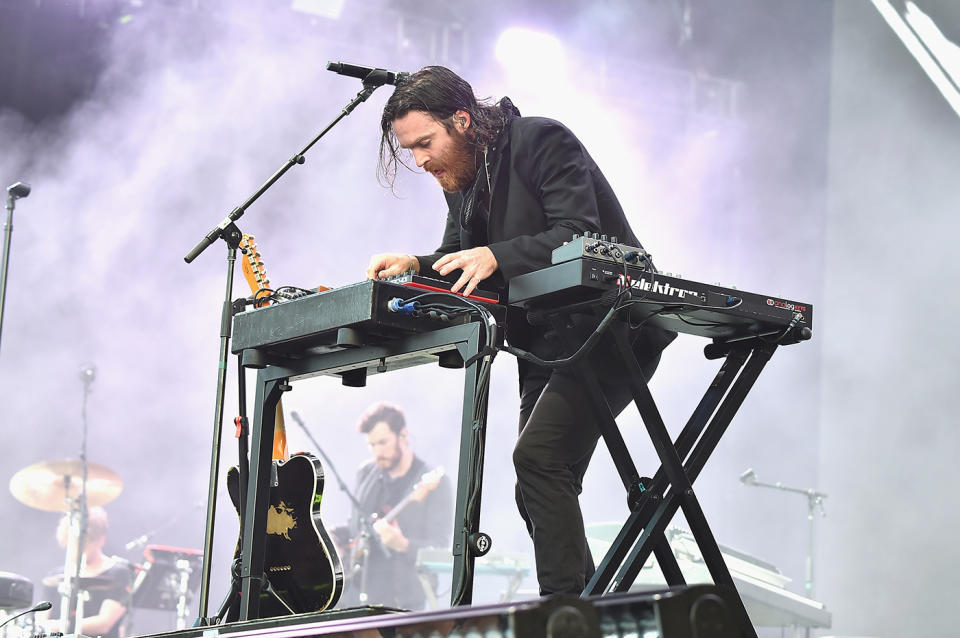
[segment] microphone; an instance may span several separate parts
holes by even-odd
[[[398,86],[404,82],[409,78],[410,74],[406,72],[389,71],[384,69],[350,64],[341,62],[328,62],[327,66],[327,70],[343,75],[360,79],[368,86],[380,86],[386,84]]]
[[[92,364],[89,364],[82,366],[79,372],[79,377],[84,383],[89,385],[94,381],[96,373],[96,367]]]
[[[0,624],[0,628],[18,617],[28,614],[48,610],[52,608],[52,603],[49,601],[43,601],[38,603],[29,609],[14,615],[8,618]]]
[[[144,534],[126,543],[124,547],[126,551],[129,551],[140,546],[145,544],[149,539],[149,534]]]
[[[16,182],[16,183],[8,187],[7,190],[9,196],[15,199],[27,197],[31,191],[30,185],[22,182]]]
[[[743,484],[748,485],[753,485],[757,482],[757,478],[755,472],[751,469],[753,468],[749,468],[740,475],[740,480]]]

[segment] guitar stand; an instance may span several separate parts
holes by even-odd
[[[247,482],[249,474],[249,427],[246,406],[247,402],[246,393],[246,370],[241,364],[241,359],[238,355],[238,386],[238,415],[235,419],[236,431],[235,435],[238,442],[238,483],[241,487],[238,491],[238,503],[237,507],[239,520],[243,522],[246,509],[247,492],[243,488]],[[239,557],[232,562],[230,571],[231,575],[230,588],[213,619],[213,624],[220,624],[234,620],[239,617],[239,604],[241,589],[240,575],[241,571],[241,561]],[[243,547],[243,537],[244,527],[241,523],[238,540],[238,547]]]
[[[217,624],[222,624],[226,622],[230,622],[234,619],[239,617],[240,585],[240,578],[241,560],[238,558],[232,561],[230,570],[231,576],[230,588],[221,604],[215,617]]]
[[[742,619],[742,636],[756,638],[756,634],[692,487],[693,483],[777,346],[774,342],[752,339],[726,345],[716,344],[707,350],[712,359],[725,355],[725,361],[675,442],[671,439],[632,350],[626,321],[617,319],[603,338],[612,339],[625,367],[635,403],[661,464],[653,479],[641,477],[634,464],[596,378],[585,360],[574,364],[573,369],[587,388],[593,412],[598,415],[599,428],[627,492],[630,515],[585,588],[583,596],[627,591],[650,555],[654,554],[669,586],[685,585],[685,580],[665,535],[666,528],[678,509],[682,509],[715,585],[729,586],[735,606],[733,612]],[[557,330],[568,350],[576,347],[564,330]],[[557,327],[562,317],[562,309],[550,312]]]

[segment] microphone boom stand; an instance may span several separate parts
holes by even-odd
[[[2,329],[5,301],[10,249],[13,225],[13,213],[16,199],[27,197],[31,190],[30,186],[22,182],[17,182],[7,188],[8,197],[6,203],[7,216],[4,226],[4,239],[2,255],[2,263],[0,263],[0,335],[2,335]]]
[[[221,317],[220,345],[213,434],[207,504],[198,617],[194,626],[208,625],[219,619],[207,617],[216,504],[222,434],[226,379],[232,315],[232,297],[234,265],[241,234],[235,223],[258,198],[296,164],[304,164],[306,152],[342,119],[348,115],[361,103],[368,99],[376,89],[388,80],[384,77],[371,73],[363,82],[363,88],[348,104],[337,117],[300,151],[294,155],[242,204],[236,208],[204,237],[183,259],[189,264],[217,239],[224,239],[228,247],[228,266],[225,296]],[[245,513],[240,512],[241,522]],[[247,486],[241,485],[241,493]]]
[[[73,477],[68,476],[64,478],[69,511],[70,532],[63,579],[59,588],[61,599],[61,632],[65,634],[71,632],[79,635],[83,617],[84,593],[80,587],[80,574],[85,561],[85,545],[88,528],[87,480],[88,476],[87,444],[88,432],[87,406],[92,384],[95,378],[95,367],[85,365],[80,372],[80,378],[83,384],[83,395],[81,407],[81,447],[80,451],[81,471],[80,491],[75,502],[69,496],[72,485]],[[77,612],[71,624],[69,614],[74,605]],[[70,553],[71,542],[75,554]]]
[[[805,489],[786,486],[782,482],[770,483],[764,483],[757,480],[756,475],[752,470],[748,470],[741,475],[741,480],[745,485],[775,489],[787,492],[802,494],[807,497],[808,512],[807,516],[808,522],[808,551],[806,559],[806,575],[805,590],[807,597],[812,599],[814,594],[814,533],[815,509],[819,506],[822,516],[826,516],[823,507],[823,501],[828,495],[810,488]]]

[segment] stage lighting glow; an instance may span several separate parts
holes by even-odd
[[[498,61],[509,69],[521,71],[546,70],[562,70],[564,66],[564,49],[559,40],[553,35],[524,28],[512,27],[504,31],[499,38],[495,47],[495,55]]]
[[[333,19],[338,19],[342,12],[345,0],[293,0],[291,7],[294,11],[298,11],[312,15]]]

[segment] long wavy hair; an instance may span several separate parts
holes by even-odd
[[[480,149],[488,147],[498,136],[504,125],[504,115],[499,106],[476,98],[470,84],[451,70],[442,66],[427,66],[413,74],[395,90],[386,103],[381,118],[381,138],[378,177],[382,184],[393,187],[399,164],[409,168],[401,156],[402,151],[393,129],[393,121],[412,111],[421,111],[427,113],[444,126],[448,132],[454,131],[454,115],[459,109],[468,112],[471,118],[471,123],[465,134],[471,144]]]

